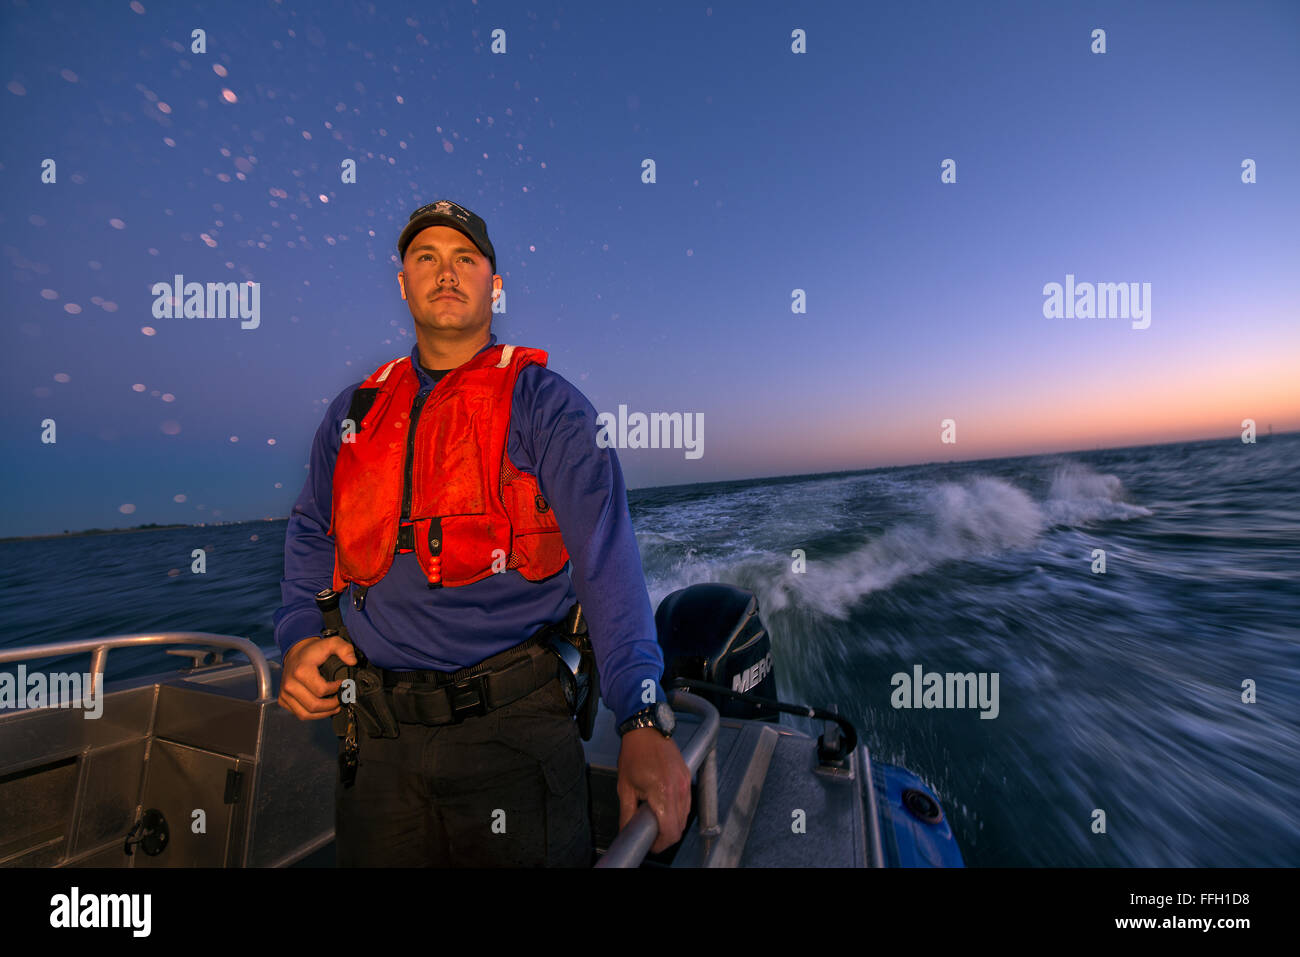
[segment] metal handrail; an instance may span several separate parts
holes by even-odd
[[[10,649],[0,649],[0,665],[28,660],[91,652],[91,679],[94,684],[94,694],[96,698],[103,690],[98,686],[104,674],[108,651],[113,648],[171,644],[196,644],[239,651],[247,657],[257,677],[258,702],[271,698],[272,680],[267,660],[260,647],[250,640],[242,637],[196,632],[167,632],[152,634],[130,634],[28,646]]]
[[[698,826],[705,845],[705,854],[720,832],[718,823],[716,742],[720,723],[719,712],[710,702],[678,689],[669,693],[669,703],[676,709],[702,718],[702,725],[682,751],[683,760],[692,776],[699,772],[697,793],[699,797]],[[623,827],[595,866],[629,868],[638,867],[658,837],[658,819],[649,804],[642,804],[627,824]]]

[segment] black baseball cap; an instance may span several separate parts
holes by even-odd
[[[397,244],[400,259],[404,259],[406,250],[414,238],[423,230],[432,226],[443,225],[457,229],[470,238],[478,248],[491,261],[492,273],[496,274],[495,251],[488,237],[485,222],[473,212],[451,201],[440,200],[421,207],[411,214],[408,223],[402,231]]]

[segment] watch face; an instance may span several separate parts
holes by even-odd
[[[661,701],[656,705],[655,714],[656,719],[661,730],[667,733],[671,733],[675,728],[675,715],[670,705],[666,702]]]

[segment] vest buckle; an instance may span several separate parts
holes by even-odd
[[[415,551],[414,540],[414,522],[409,521],[399,522],[399,528],[396,552],[399,554],[405,554]]]

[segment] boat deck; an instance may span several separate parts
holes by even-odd
[[[267,867],[330,862],[333,836],[333,790],[337,769],[337,743],[328,720],[302,722],[259,691],[278,687],[279,661],[233,663],[107,685],[101,718],[88,721],[80,708],[0,711],[0,866],[244,866]],[[869,758],[863,745],[853,750],[843,767],[819,767],[816,739],[779,723],[722,718],[698,697],[673,697],[679,727],[673,738],[685,754],[697,748],[693,808],[686,835],[674,849],[645,859],[646,866],[699,867],[881,866]],[[645,850],[629,852],[631,825],[614,845],[618,829],[617,766],[619,742],[612,713],[602,706],[591,741],[586,741],[594,841],[603,866],[637,866]],[[161,811],[169,824],[169,844],[160,855],[124,854],[123,842],[140,814],[151,807]],[[714,727],[714,770],[700,760]],[[200,810],[205,823],[204,833],[194,834],[191,824]],[[714,820],[713,834],[701,835],[701,818]],[[716,805],[706,795],[715,780]]]
[[[866,752],[862,746],[852,753],[848,769],[819,769],[815,739],[780,723],[721,718],[716,739],[718,823],[722,831],[708,848],[693,820],[672,861],[673,867],[871,867],[871,830],[861,785]],[[612,713],[602,707],[592,739],[585,743],[593,787],[593,811],[610,807],[616,830],[618,803],[613,787],[616,777],[618,740]],[[673,737],[684,750],[703,724],[697,716],[676,711],[678,725]],[[608,846],[609,830],[595,812],[598,851]],[[596,793],[602,782],[606,784],[607,795]]]

